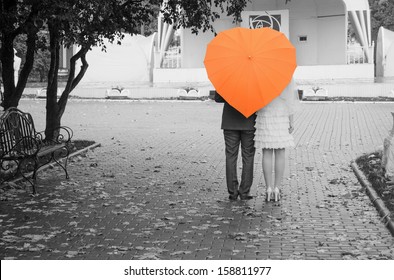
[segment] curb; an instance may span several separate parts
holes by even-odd
[[[99,143],[95,143],[93,144],[75,152],[70,154],[67,159],[71,159],[73,157],[77,156],[90,150],[92,150],[102,145]],[[57,163],[53,162],[40,168],[37,172],[38,173],[52,167],[56,165],[56,164]],[[24,180],[23,176],[15,179],[10,181],[10,182],[15,184],[20,181]],[[31,172],[26,175],[29,176],[30,176],[34,173],[32,172]]]
[[[354,172],[362,186],[366,188],[366,191],[371,200],[373,204],[377,209],[382,219],[386,226],[389,230],[392,235],[393,237],[394,235],[394,223],[392,219],[391,221],[391,214],[390,212],[384,204],[382,200],[378,195],[369,182],[363,173],[358,167],[355,161],[351,161],[351,166]]]
[[[75,152],[70,154],[68,157],[69,160],[71,158],[77,156],[88,151],[89,150],[93,150],[93,149],[98,147],[102,145],[99,143],[95,143],[93,144]],[[57,164],[54,162],[40,168],[37,172],[40,172],[45,170],[49,168],[51,168]],[[24,178],[19,178],[19,180],[22,179]],[[28,175],[30,175],[29,173]]]
[[[83,149],[77,151],[69,155],[69,158],[74,157],[80,154],[87,152],[88,150],[92,150],[96,148],[101,146],[101,143],[95,143],[91,145],[86,147]]]

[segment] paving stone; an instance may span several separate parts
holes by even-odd
[[[64,180],[61,170],[53,169],[39,175],[39,196],[31,197],[28,189],[18,192],[0,204],[0,258],[35,259],[250,259],[341,259],[345,258],[380,259],[382,252],[388,252],[385,257],[394,258],[389,251],[394,245],[393,238],[380,220],[379,215],[362,189],[349,166],[351,160],[382,145],[382,140],[392,126],[390,115],[392,104],[376,103],[302,103],[302,110],[295,115],[295,148],[287,150],[287,161],[281,206],[265,202],[264,183],[261,168],[261,151],[257,151],[255,163],[255,181],[251,191],[256,198],[247,202],[229,202],[225,186],[224,143],[220,127],[221,105],[213,102],[113,102],[70,100],[62,123],[73,128],[75,139],[95,140],[102,145],[82,158],[73,160],[69,166],[70,180]],[[45,118],[43,101],[22,100],[19,108],[31,112],[39,130],[43,129]],[[21,250],[29,242],[32,251]],[[352,195],[355,190],[360,194],[356,198]],[[41,243],[47,247],[35,246]]]

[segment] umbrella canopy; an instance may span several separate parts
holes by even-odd
[[[208,44],[204,61],[208,77],[217,91],[230,105],[236,109],[246,117],[248,117],[269,103],[283,91],[290,82],[296,67],[296,51],[294,47],[283,33],[269,28],[250,29],[238,27],[221,32]]]

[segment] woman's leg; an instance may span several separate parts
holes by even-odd
[[[263,173],[267,189],[269,187],[273,188],[272,175],[272,167],[273,153],[273,149],[264,149],[262,150],[263,156],[262,163]]]
[[[274,150],[275,158],[275,169],[274,167],[275,175],[275,181],[274,186],[280,188],[280,187],[282,183],[284,174],[285,166],[285,150],[284,148],[282,149],[276,149]]]

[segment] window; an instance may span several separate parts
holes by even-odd
[[[302,43],[306,43],[307,41],[307,35],[299,35],[298,37],[298,41]]]

